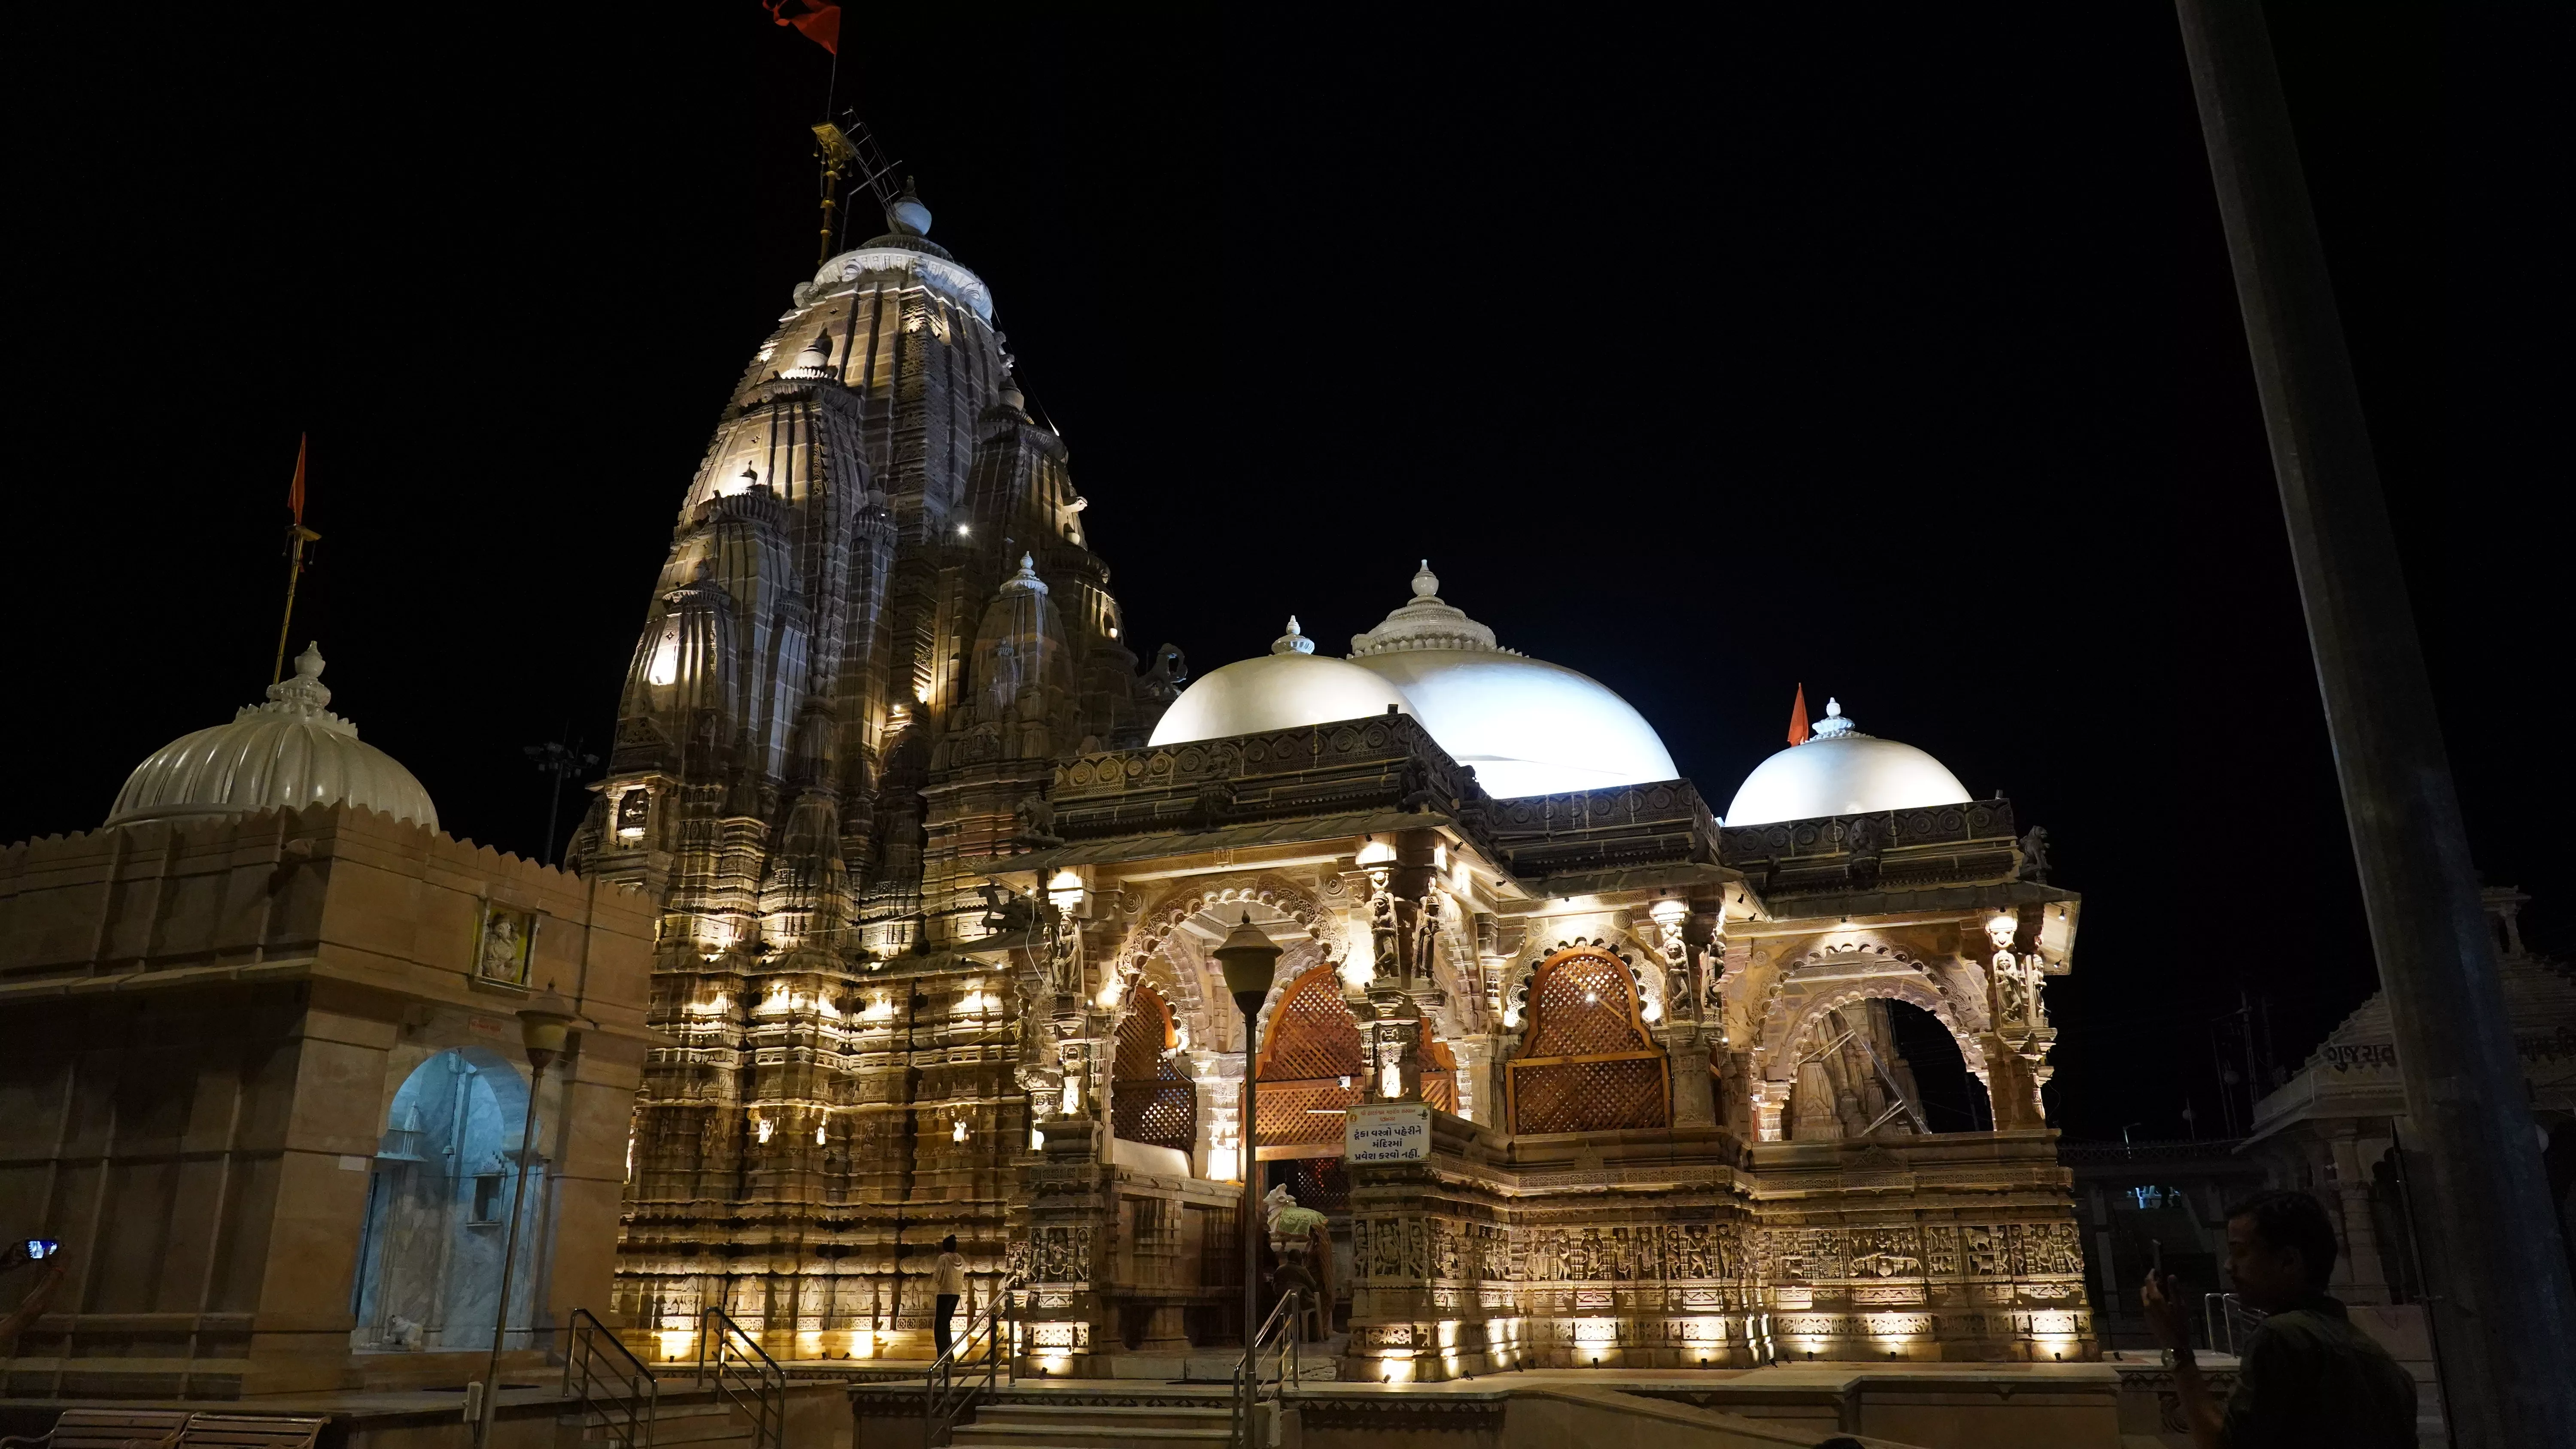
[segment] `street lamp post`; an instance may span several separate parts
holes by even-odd
[[[495,1330],[474,1435],[475,1449],[486,1449],[496,1417],[500,1377],[499,1361],[504,1348],[517,1245],[531,1157],[535,1149],[538,1093],[545,1071],[561,1053],[568,1039],[568,1027],[577,1018],[564,1000],[550,988],[518,1012],[523,1046],[532,1071],[522,1128],[518,1169],[506,1235]]]
[[[1246,911],[1237,927],[1213,953],[1221,965],[1226,985],[1244,1019],[1245,1063],[1242,1083],[1238,1159],[1245,1187],[1239,1229],[1243,1246],[1244,1330],[1246,1357],[1244,1424],[1250,1424],[1257,1377],[1251,1362],[1260,1325],[1258,1313],[1258,1238],[1256,1232],[1261,1200],[1257,1156],[1257,1110],[1258,1014],[1270,990],[1281,949],[1258,927],[1252,924]]]

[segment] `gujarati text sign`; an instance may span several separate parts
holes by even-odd
[[[1354,1105],[1346,1114],[1345,1161],[1352,1164],[1425,1161],[1429,1158],[1431,1108],[1425,1103]]]

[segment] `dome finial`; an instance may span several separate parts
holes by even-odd
[[[832,341],[828,327],[818,331],[814,338],[805,345],[796,358],[795,369],[801,371],[822,371],[828,367],[832,351]]]
[[[1853,733],[1856,727],[1855,722],[1844,716],[1837,699],[1829,697],[1825,717],[1815,724],[1814,733],[1816,737],[1826,739],[1839,738]]]
[[[913,177],[906,175],[901,193],[885,207],[885,214],[890,227],[897,235],[925,237],[931,228],[933,219],[930,210],[920,201]]]
[[[1439,579],[1429,568],[1427,559],[1423,559],[1411,581],[1412,593],[1418,599],[1433,599],[1437,597]]]
[[[1314,642],[1303,635],[1298,619],[1293,615],[1288,618],[1286,633],[1274,641],[1270,652],[1275,655],[1300,654],[1313,654]]]
[[[326,662],[318,650],[318,642],[308,642],[308,648],[295,658],[293,677],[267,687],[266,696],[271,701],[305,713],[320,712],[330,703],[331,691],[319,681]]]

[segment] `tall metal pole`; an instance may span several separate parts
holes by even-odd
[[[506,1234],[495,1329],[473,1441],[475,1449],[487,1449],[496,1415],[500,1381],[500,1359],[504,1346],[519,1233],[530,1165],[535,1154],[538,1095],[546,1069],[564,1048],[574,1016],[551,987],[517,1013],[521,1021],[523,1046],[531,1068],[529,1094],[523,1120],[519,1163]]]
[[[1257,1366],[1254,1359],[1261,1322],[1258,1307],[1258,1238],[1261,1200],[1257,1122],[1258,1013],[1268,994],[1281,952],[1262,929],[1252,924],[1246,911],[1236,929],[1211,953],[1219,962],[1229,992],[1245,1020],[1245,1065],[1240,1097],[1239,1161],[1244,1183],[1240,1232],[1243,1252],[1244,1328],[1245,1360],[1238,1421],[1250,1435],[1257,1399]]]
[[[2576,1358],[2576,1296],[2560,1266],[2556,1227],[2450,768],[2259,0],[2176,0],[2232,263],[2373,941],[2405,1083],[2413,1157],[2445,1233],[2432,1302],[2443,1350],[2444,1402],[2459,1443],[2481,1449],[2576,1443],[2576,1376],[2543,1367]]]

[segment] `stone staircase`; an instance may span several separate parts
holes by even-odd
[[[652,1449],[755,1449],[754,1428],[748,1416],[724,1403],[663,1403],[657,1406],[651,1427]],[[612,1449],[621,1442],[618,1433],[595,1420],[585,1425],[582,1415],[564,1415],[556,1441],[559,1449]],[[617,1427],[625,1427],[621,1416]]]
[[[1197,1405],[1111,1406],[1002,1401],[979,1404],[973,1422],[958,1425],[951,1434],[952,1449],[1221,1449],[1229,1436],[1229,1406],[1224,1399]]]

